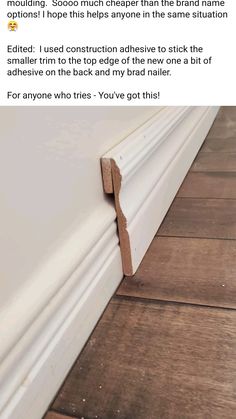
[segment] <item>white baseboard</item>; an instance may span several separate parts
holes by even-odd
[[[1,406],[0,419],[37,419],[41,418],[89,336],[111,297],[122,279],[123,274],[115,220],[115,210],[106,203],[94,215],[84,230],[77,231],[45,268],[38,272],[16,299],[2,311],[1,336],[5,337],[1,351],[2,361],[0,367],[0,400]],[[8,331],[12,324],[18,324],[19,328]],[[87,234],[90,230],[90,243],[89,247]],[[87,241],[87,246],[79,245]]]
[[[164,109],[106,154],[102,160],[104,187],[106,193],[114,193],[118,222],[124,274],[133,275],[137,269],[165,215],[192,162],[205,138],[215,118],[218,108],[210,107],[170,107]]]

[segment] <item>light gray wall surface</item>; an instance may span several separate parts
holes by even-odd
[[[160,109],[151,107],[12,107],[0,107],[0,124],[1,128],[0,145],[0,302],[1,307],[7,302],[30,276],[34,270],[46,260],[78,226],[83,225],[100,203],[106,199],[103,193],[100,169],[100,157]]]

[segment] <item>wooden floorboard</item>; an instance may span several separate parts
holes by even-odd
[[[171,236],[199,238],[236,239],[236,200],[206,199],[180,198],[176,198],[173,203],[157,233],[159,236]]]
[[[214,123],[213,126],[209,132],[207,137],[206,139],[206,143],[210,142],[213,140],[226,141],[232,139],[230,138],[235,138],[236,134],[236,122],[230,123],[232,122],[230,122],[227,127],[224,122],[219,124]]]
[[[214,122],[214,123],[211,128],[206,139],[206,143],[215,140],[223,141],[231,138],[235,138],[236,136],[236,108],[235,106],[233,107],[221,107],[220,111],[218,113],[217,117]]]
[[[118,290],[118,295],[133,296],[143,298],[153,299],[222,307],[228,307],[236,309],[236,241],[199,239],[185,238],[159,237],[154,239],[144,259],[137,272],[133,277],[125,278]]]
[[[201,147],[201,152],[216,152],[227,153],[236,152],[236,131],[234,135],[235,136],[229,137],[225,139],[221,137],[222,138],[210,138],[205,141],[202,148]]]
[[[217,116],[217,117],[214,122],[213,127],[215,126],[217,127],[222,125],[222,124],[226,127],[230,126],[234,126],[236,122],[236,107],[234,106],[221,106],[219,110]]]
[[[88,343],[61,390],[53,405],[54,409],[65,414],[86,418],[113,419],[111,418],[130,419],[194,419],[198,418],[235,419],[236,405],[235,391],[236,387],[236,311],[198,307],[189,305],[134,302],[115,298],[109,306]]]
[[[44,415],[44,419],[70,419],[71,417],[71,416],[67,416],[51,411],[47,413],[45,417]],[[72,416],[74,417],[74,419],[77,419],[76,416]]]
[[[213,171],[220,172],[236,172],[236,153],[224,153],[214,152],[208,153],[202,152],[198,154],[198,155],[195,161],[192,166],[191,171],[196,172],[215,172]]]
[[[184,181],[178,193],[177,197],[203,198],[209,198],[232,199],[236,199],[236,172],[189,172]]]

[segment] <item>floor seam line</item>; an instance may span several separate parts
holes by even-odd
[[[70,418],[74,419],[78,419],[80,415],[68,415],[66,412],[62,413],[61,411],[54,408],[50,407],[50,410],[47,411],[47,413],[51,413],[49,412],[55,413],[59,415],[64,419],[64,418],[68,419],[66,418],[70,419]]]
[[[126,300],[131,300],[137,302],[139,301],[148,304],[154,304],[152,303],[160,304],[160,303],[164,305],[165,304],[179,305],[197,307],[223,310],[232,311],[236,311],[236,308],[219,306],[211,305],[186,302],[170,300],[164,300],[158,299],[133,296],[126,295],[120,294],[115,294],[112,299],[117,299],[117,300],[121,299]]]
[[[190,197],[186,196],[176,196],[176,199],[184,199],[201,200],[219,200],[232,201],[236,201],[236,198],[225,198],[223,197],[224,198],[219,197],[213,198],[212,196],[211,198],[205,197],[194,197],[188,196]]]
[[[165,238],[178,238],[191,239],[208,240],[216,240],[225,241],[229,242],[229,241],[233,242],[236,241],[236,239],[230,238],[225,239],[225,238],[214,237],[210,237],[190,236],[186,236],[172,235],[156,234],[155,237],[156,238],[160,237]]]
[[[176,195],[175,199],[189,199],[196,200],[194,199],[203,200],[231,200],[236,201],[236,198],[216,198],[208,197],[210,198],[206,197],[181,197],[177,195]],[[236,172],[235,173],[236,175]]]

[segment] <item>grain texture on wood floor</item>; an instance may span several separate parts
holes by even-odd
[[[209,172],[215,172],[213,171],[220,172],[236,172],[236,153],[224,153],[214,152],[208,153],[202,152],[200,153],[199,153],[195,161],[192,166],[191,171],[196,172]]]
[[[171,236],[205,238],[228,239],[236,239],[236,200],[206,199],[176,198],[169,210],[157,234],[161,236]]]
[[[146,304],[140,301],[135,302],[118,298],[112,301],[61,390],[53,405],[54,409],[69,415],[87,418],[110,419],[114,418],[127,419],[194,419],[198,418],[235,419],[236,405],[235,391],[236,387],[236,311],[190,306],[192,305],[150,303]]]
[[[196,172],[189,172],[184,181],[178,193],[177,197],[203,198],[232,199],[236,199],[236,172]]]
[[[189,303],[212,306],[236,308],[236,241],[213,240],[203,239],[179,238],[159,237],[154,239],[145,257],[136,274],[130,278],[125,278],[117,292],[119,295],[132,296],[151,299]]]
[[[224,139],[223,137],[219,138],[210,138],[205,141],[201,149],[201,152],[220,152],[225,153],[236,152],[236,133],[235,131],[235,136]]]
[[[51,411],[50,413],[49,411],[43,419],[70,419],[71,417],[72,416],[67,416],[54,412]],[[78,419],[74,416],[73,415],[74,419]]]
[[[218,113],[217,117],[214,122],[214,123],[211,128],[206,139],[206,142],[210,141],[213,139],[225,140],[236,137],[236,108],[235,106],[233,107],[221,107],[220,111]]]

